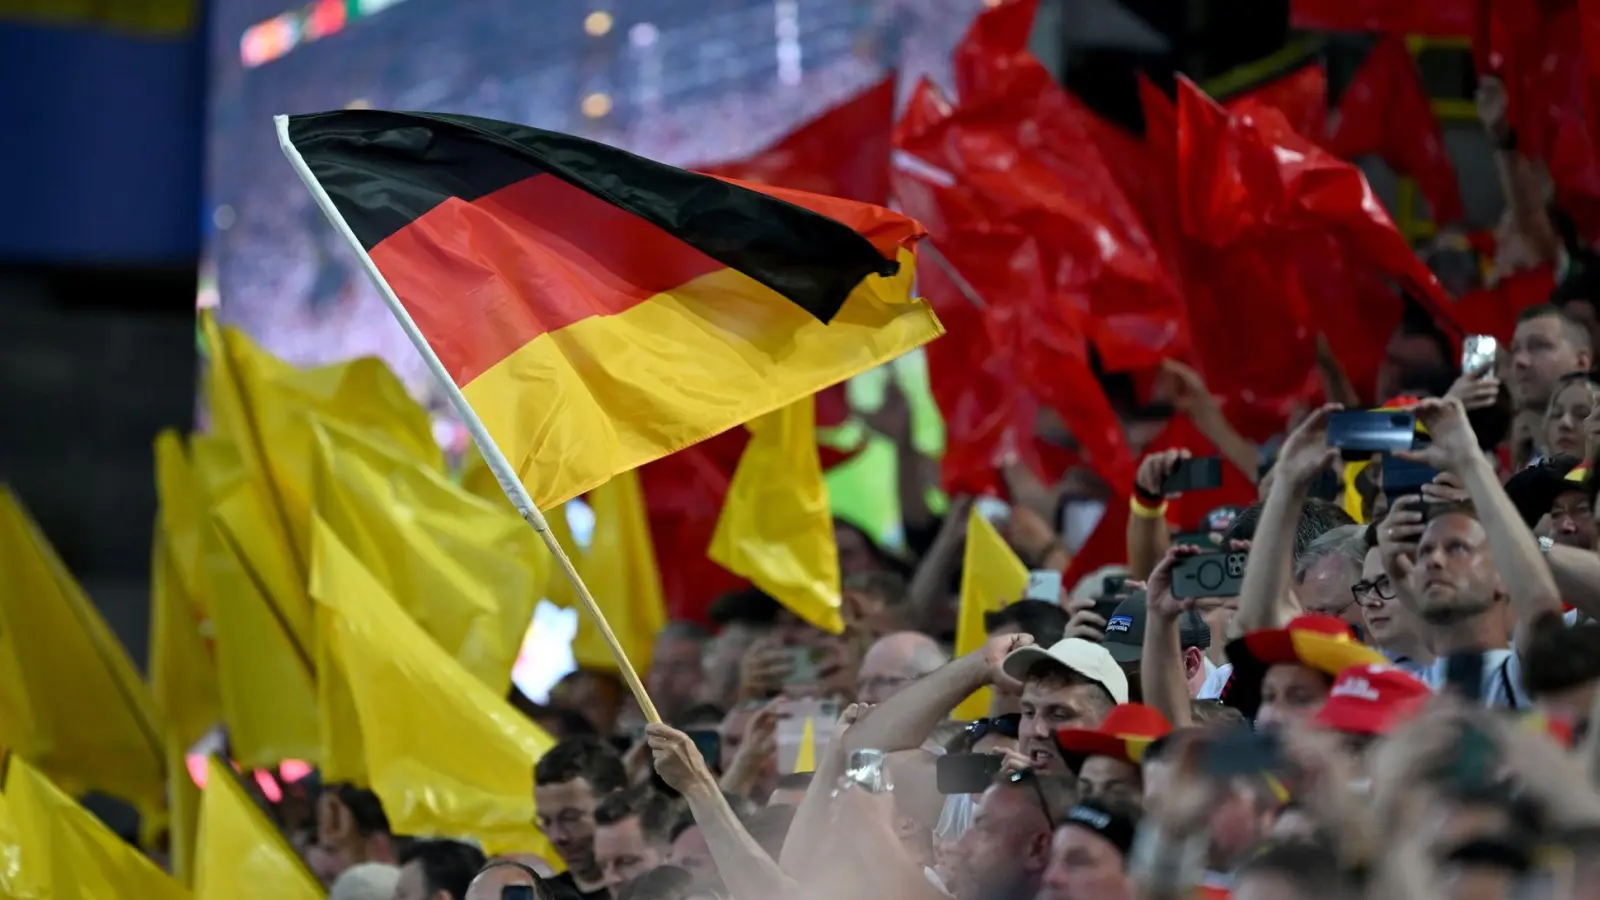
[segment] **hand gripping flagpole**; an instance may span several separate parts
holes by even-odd
[[[511,465],[397,296],[294,145],[289,134],[287,116],[277,115],[274,120],[280,147],[322,212],[355,253],[378,292],[449,398],[477,445],[488,467],[520,516],[534,528],[557,561],[588,614],[597,625],[619,668],[624,679],[648,721],[658,724],[662,721],[642,682],[606,618]]]

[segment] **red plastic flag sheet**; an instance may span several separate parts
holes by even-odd
[[[1291,0],[1290,23],[1292,28],[1307,30],[1374,32],[1399,35],[1413,34],[1440,37],[1458,37],[1474,35],[1478,0]],[[1534,0],[1516,0],[1516,2],[1534,2]]]
[[[1383,38],[1364,61],[1342,96],[1331,127],[1327,148],[1347,160],[1369,155],[1380,157],[1395,173],[1414,179],[1431,208],[1434,221],[1447,224],[1464,216],[1455,170],[1443,141],[1443,134],[1415,62],[1402,37]]]
[[[1222,104],[1231,114],[1242,115],[1262,106],[1278,110],[1298,134],[1315,143],[1322,144],[1326,139],[1328,112],[1328,88],[1326,71],[1320,60],[1312,59],[1242,93],[1231,96]]]

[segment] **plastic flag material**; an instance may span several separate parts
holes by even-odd
[[[204,580],[202,548],[209,525],[203,492],[177,434],[164,431],[155,443],[158,520],[152,563],[152,599],[150,680],[154,705],[169,740],[187,749],[222,718],[216,670],[206,638],[211,625],[203,607],[202,595]]]
[[[208,773],[200,811],[201,826],[194,891],[195,900],[321,900],[326,896],[321,886],[273,823],[268,819],[229,768],[214,757],[208,761]]]
[[[318,760],[314,672],[309,627],[292,626],[267,593],[261,573],[239,553],[241,525],[261,525],[253,509],[232,507],[226,502],[215,513],[203,544],[207,596],[229,599],[212,605],[211,615],[220,695],[233,756],[247,768],[267,768],[287,759]],[[232,500],[249,501],[249,494],[236,494]]]
[[[699,169],[706,174],[880,205],[888,203],[890,142],[895,106],[895,78],[892,74],[807,122],[773,144],[747,158]],[[851,148],[849,153],[839,152],[842,147]]]
[[[185,900],[190,894],[137,849],[119,837],[32,766],[15,754],[5,761],[4,806],[16,836],[16,844],[0,848],[0,860],[7,864],[2,885],[18,900]]]
[[[393,450],[392,444],[331,420],[313,424],[318,448],[314,496],[316,513],[423,629],[460,664],[493,690],[504,691],[553,561],[536,534],[509,506],[495,506],[463,490],[444,476]]]
[[[349,695],[338,703],[355,714],[335,721],[357,730],[344,746],[358,740],[368,785],[379,796],[395,833],[476,838],[491,852],[535,852],[556,859],[534,824],[532,767],[554,740],[459,665],[420,628],[325,525],[314,521],[314,590],[327,667]],[[325,687],[322,701],[333,700]]]
[[[1019,600],[1027,586],[1028,570],[1004,539],[974,505],[968,516],[966,543],[963,559],[955,651],[957,657],[978,649],[987,639],[983,616]],[[967,720],[986,716],[990,700],[990,689],[986,688],[965,699],[953,712],[953,718]]]
[[[75,794],[96,790],[130,801],[148,815],[159,817],[163,799],[163,762],[161,737],[148,693],[122,646],[10,490],[0,485],[0,746],[15,751]]]
[[[1348,160],[1371,154],[1382,158],[1396,173],[1414,179],[1429,203],[1435,223],[1452,223],[1464,215],[1454,167],[1444,143],[1443,133],[1413,57],[1400,35],[1381,40],[1362,64],[1341,97],[1326,147]]]
[[[660,578],[637,471],[622,472],[586,496],[596,518],[590,546],[579,567],[586,585],[610,624],[632,666],[640,672],[648,669],[655,635],[666,623]],[[580,608],[577,634],[572,645],[575,660],[579,666],[614,671],[618,667],[590,614]],[[557,567],[553,567],[551,582],[567,580]],[[570,590],[560,592],[565,597],[571,597]]]
[[[194,597],[202,582],[201,527],[209,528],[199,487],[177,436],[169,431],[157,437],[156,448],[159,507],[152,559],[152,598],[150,650],[150,678],[152,697],[162,730],[166,768],[169,847],[173,872],[184,885],[193,885],[193,853],[198,824],[198,793],[186,770],[186,750],[222,717],[217,673],[205,635],[210,626]]]
[[[1233,114],[1242,115],[1262,106],[1278,110],[1298,134],[1315,143],[1323,143],[1326,139],[1328,112],[1328,91],[1326,71],[1319,59],[1314,59],[1251,88],[1247,91],[1230,96],[1223,104]]]
[[[266,579],[270,598],[295,629],[301,643],[310,624],[310,602],[304,594],[315,447],[310,413],[366,430],[395,444],[398,451],[442,473],[445,465],[427,414],[379,359],[367,358],[316,368],[297,368],[267,353],[236,328],[218,326],[210,314],[202,315],[209,355],[205,384],[216,435],[234,444],[246,474],[252,514],[261,517],[250,526],[260,533],[253,540],[239,540],[239,546]],[[288,545],[270,553],[287,559],[290,569],[281,573],[261,562],[270,552],[257,546],[262,539]]]
[[[816,445],[814,399],[809,397],[748,423],[752,437],[741,458],[708,553],[717,563],[744,577],[806,621],[835,635],[843,631],[838,553],[829,504]]]
[[[795,773],[801,773],[814,772],[816,767],[816,749],[815,720],[813,716],[807,716],[804,721],[797,758],[794,769]]]

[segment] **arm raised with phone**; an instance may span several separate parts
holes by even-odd
[[[1251,564],[1246,568],[1237,613],[1228,627],[1230,641],[1249,631],[1281,627],[1301,612],[1301,606],[1293,592],[1294,541],[1313,484],[1338,458],[1339,450],[1328,445],[1330,418],[1343,408],[1331,403],[1315,411],[1290,434],[1279,453],[1273,481],[1264,504],[1251,548]]]

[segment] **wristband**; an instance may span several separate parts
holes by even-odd
[[[1133,496],[1148,506],[1153,507],[1162,503],[1166,499],[1162,494],[1151,492],[1136,482],[1133,488]]]
[[[1130,502],[1130,510],[1132,515],[1138,518],[1151,519],[1165,519],[1168,508],[1167,502],[1163,501],[1156,505],[1148,505],[1136,497],[1131,497]]]

